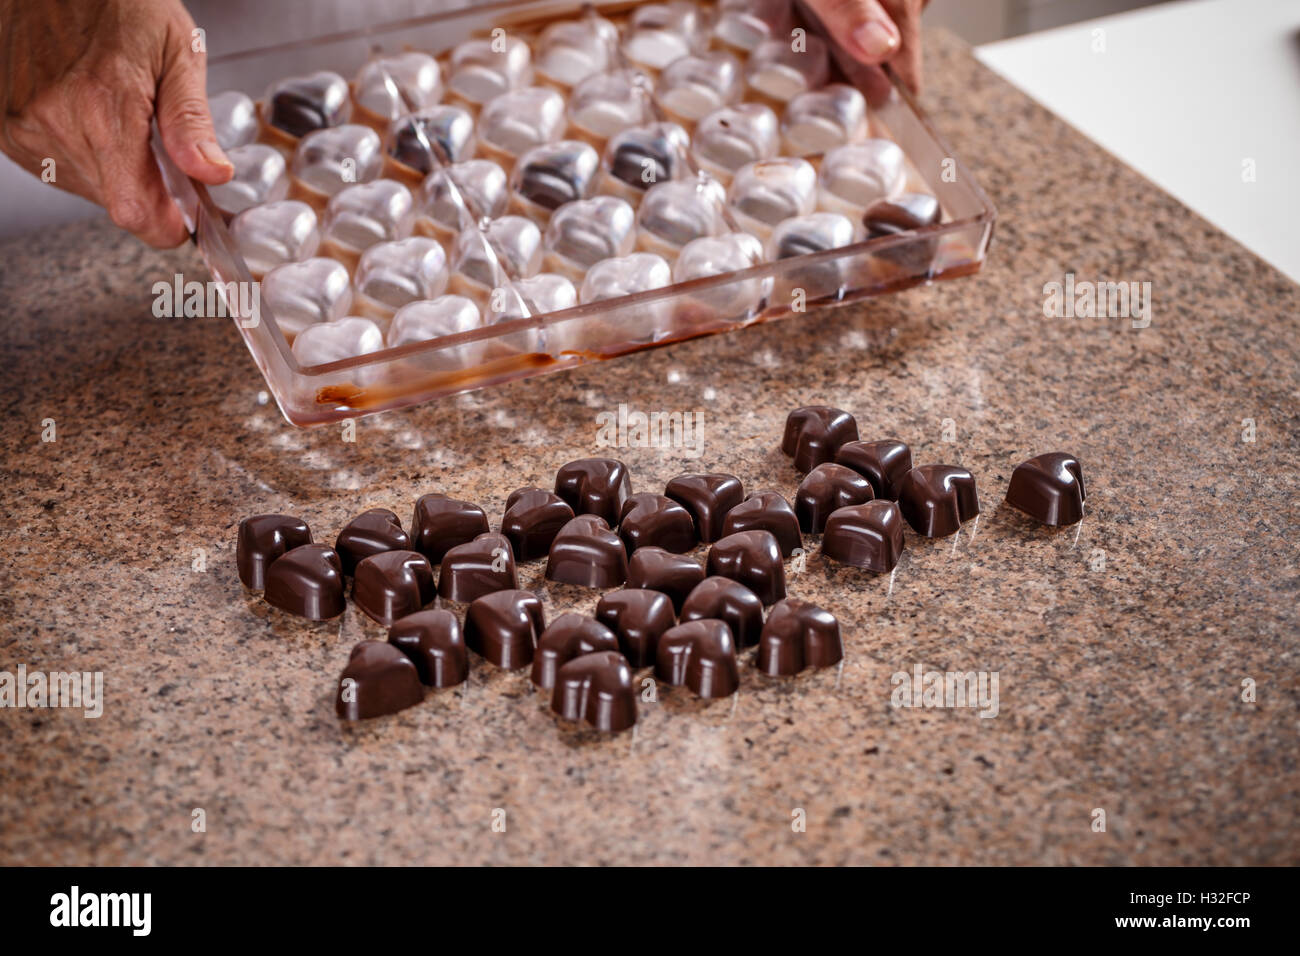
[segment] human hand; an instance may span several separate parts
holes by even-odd
[[[158,248],[174,246],[188,238],[183,218],[165,188],[150,147],[150,121],[156,114],[163,147],[181,170],[204,183],[217,184],[230,180],[234,168],[217,143],[206,100],[206,54],[194,51],[194,23],[179,0],[0,0],[0,149],[37,177],[53,167],[53,184],[104,206],[116,224]]]
[[[848,52],[867,65],[891,64],[905,84],[914,92],[919,92],[921,84],[922,53],[920,28],[921,14],[929,0],[806,0],[832,36],[838,38]]]

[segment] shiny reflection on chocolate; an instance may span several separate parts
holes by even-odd
[[[449,104],[439,104],[398,119],[389,126],[385,142],[387,153],[397,161],[426,175],[430,174],[443,163],[455,164],[470,158],[474,151],[474,119],[465,109]]]
[[[286,79],[271,90],[268,95],[267,124],[293,136],[301,137],[314,130],[338,125],[347,118],[349,102],[349,85],[343,77],[331,71],[320,71],[307,76]]]
[[[461,602],[470,602],[492,592],[517,588],[516,565],[509,541],[502,534],[487,533],[477,536],[473,541],[451,548],[443,557],[439,579],[439,595],[446,599]]]
[[[388,642],[403,652],[416,667],[421,683],[428,687],[445,688],[464,682],[468,675],[468,657],[460,623],[455,614],[445,609],[432,609],[408,615],[395,621],[388,631]]]
[[[537,488],[522,488],[512,493],[507,500],[501,531],[510,541],[517,560],[526,561],[546,556],[557,533],[574,515],[572,508],[557,495]]]
[[[772,676],[792,676],[807,668],[820,668],[834,665],[843,659],[843,651],[839,623],[831,613],[812,603],[795,599],[786,599],[774,605],[763,628],[756,665],[762,672]]]
[[[821,405],[797,408],[788,414],[782,441],[782,452],[793,457],[796,470],[807,472],[819,464],[832,461],[839,448],[846,443],[859,440],[856,419],[846,411]]]
[[[704,568],[693,558],[671,553],[656,547],[641,547],[630,556],[626,587],[631,588],[642,588],[661,592],[669,597],[676,611],[680,612],[688,595],[705,577]]]
[[[878,499],[861,504],[841,508],[831,514],[826,523],[821,549],[825,555],[837,561],[879,573],[890,572],[896,566],[905,546],[902,515],[896,502]]]
[[[630,477],[626,465],[616,459],[602,458],[590,458],[568,462],[557,471],[554,491],[571,506],[576,515],[591,514],[600,516],[611,527],[618,523],[623,505],[631,491]]]
[[[583,198],[589,193],[592,181],[600,165],[600,158],[593,147],[581,141],[566,140],[533,148],[517,161],[511,181],[512,189],[525,199],[551,212],[565,203]]]
[[[353,598],[359,609],[379,623],[390,626],[397,619],[416,612],[435,599],[436,589],[432,567],[423,555],[409,550],[385,551],[366,558],[356,565],[353,589]]]
[[[717,575],[735,580],[755,593],[766,607],[785,596],[785,578],[780,547],[773,533],[763,530],[739,532],[723,538],[713,544],[709,551],[706,568],[710,576]]]
[[[697,541],[694,521],[691,514],[682,505],[667,497],[650,493],[633,494],[623,503],[618,531],[630,554],[642,547],[653,546],[675,553],[683,553],[693,549]]]
[[[608,593],[600,599],[594,617],[616,635],[619,647],[634,668],[654,664],[659,637],[678,622],[671,599],[661,592],[645,589],[628,588]]]
[[[302,545],[311,543],[311,533],[307,524],[297,517],[274,514],[264,514],[244,518],[239,524],[237,536],[236,562],[239,578],[246,587],[260,591],[265,585],[265,573],[270,564],[286,552]]]
[[[400,649],[384,641],[367,640],[359,643],[352,649],[349,660],[340,678],[336,702],[336,713],[339,718],[350,720],[367,719],[387,715],[421,703],[425,693],[416,667]]]
[[[397,515],[388,509],[376,508],[362,513],[341,530],[336,540],[335,549],[339,554],[345,575],[353,575],[359,562],[373,555],[389,551],[410,549],[411,543]]]
[[[728,625],[719,620],[707,619],[680,624],[661,636],[657,650],[655,674],[658,679],[674,686],[684,685],[703,698],[725,697],[735,693],[739,686],[739,671],[734,640]]]
[[[576,612],[567,612],[552,621],[539,638],[533,659],[531,681],[541,688],[548,689],[554,686],[557,673],[569,661],[582,655],[602,651],[618,651],[618,641],[614,634],[604,625],[590,617]]]
[[[416,502],[411,532],[412,547],[427,557],[431,563],[438,564],[450,548],[469,542],[490,529],[483,508],[471,503],[454,499],[440,493],[422,495]]]
[[[727,513],[744,499],[743,486],[738,478],[728,474],[715,473],[711,474],[684,474],[669,481],[665,490],[665,495],[683,505],[691,514],[695,522],[697,535],[702,542],[710,543],[723,536],[722,528]]]
[[[496,666],[509,670],[521,668],[533,662],[538,639],[545,629],[543,605],[537,596],[529,591],[513,589],[496,591],[478,598],[471,603],[466,614],[465,629],[465,644]]]
[[[1080,464],[1075,457],[1066,453],[1057,452],[1044,454],[1031,458],[1016,467],[1012,475],[1006,495],[1006,502],[1035,520],[1050,526],[1068,525],[1080,521],[1084,515],[1085,488]]]
[[[941,208],[936,198],[928,194],[906,193],[896,199],[884,199],[873,203],[864,214],[863,223],[869,238],[898,234],[938,223],[941,217]]]
[[[610,140],[606,150],[606,162],[610,175],[639,190],[645,190],[655,183],[666,182],[678,177],[684,169],[684,155],[690,141],[684,129],[675,123],[662,122],[624,130]]]
[[[266,571],[264,597],[269,604],[284,611],[313,620],[324,620],[338,616],[345,608],[344,586],[341,562],[334,548],[321,544],[304,544],[287,552],[276,559]]]
[[[821,534],[830,515],[839,508],[866,503],[875,497],[871,483],[864,477],[852,469],[833,463],[822,463],[807,474],[799,486],[795,499],[795,511],[801,528],[805,533]]]
[[[545,576],[548,580],[588,587],[604,588],[620,585],[626,580],[628,565],[625,547],[618,535],[610,529],[604,519],[596,515],[583,514],[576,517],[565,525],[554,539],[549,554]]]
[[[600,651],[575,658],[561,668],[556,678],[551,700],[551,709],[562,718],[574,722],[585,721],[601,732],[618,732],[632,727],[637,719],[636,696],[633,689],[631,669],[624,658],[615,651]]]
[[[681,610],[681,619],[683,623],[694,620],[709,619],[721,620],[730,628],[737,647],[742,648],[752,646],[759,641],[763,626],[763,605],[757,596],[746,587],[728,578],[716,576],[704,579],[688,596]]]
[[[724,522],[722,532],[724,536],[746,531],[764,530],[772,533],[778,542],[783,557],[789,557],[802,543],[798,519],[788,501],[777,492],[765,491],[753,494],[729,511]]]
[[[899,506],[904,517],[915,532],[928,537],[941,537],[956,533],[962,523],[980,514],[975,482],[970,472],[963,467],[947,465],[927,465],[914,468],[904,477],[899,496]]]
[[[835,454],[835,463],[850,468],[865,477],[871,484],[875,498],[897,500],[903,479],[913,466],[910,447],[905,443],[896,439],[873,441],[854,441],[843,444]]]

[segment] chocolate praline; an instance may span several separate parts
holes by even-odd
[[[424,554],[433,565],[441,562],[447,551],[454,547],[471,541],[490,530],[484,510],[473,503],[453,499],[442,493],[432,493],[421,496],[416,503],[411,530],[412,549]]]
[[[684,685],[704,699],[733,695],[739,687],[739,671],[735,645],[731,631],[721,620],[705,619],[679,624],[661,636],[657,650],[655,674],[658,679],[672,686]]]
[[[886,439],[875,441],[854,441],[841,446],[834,457],[836,463],[856,471],[870,482],[874,493],[874,497],[897,500],[903,479],[913,466],[911,450],[907,444],[895,439]]]
[[[795,469],[806,472],[821,463],[832,461],[839,448],[847,442],[857,441],[859,436],[856,420],[848,412],[825,405],[810,405],[793,410],[788,414],[782,441],[782,451],[793,458]]]
[[[665,496],[649,493],[633,494],[623,503],[618,531],[631,555],[640,547],[653,546],[675,553],[683,553],[693,549],[697,541],[694,520],[689,512],[680,504]]]
[[[571,659],[560,668],[556,677],[551,699],[551,709],[562,718],[574,722],[585,721],[600,732],[617,732],[633,727],[637,718],[636,697],[632,682],[632,672],[626,660],[617,651],[597,651]]]
[[[826,556],[840,562],[879,573],[891,572],[897,564],[905,547],[902,515],[896,502],[877,499],[858,505],[848,506],[838,509],[827,519],[821,549]]]
[[[334,549],[326,545],[313,543],[302,545],[287,552],[275,560],[266,571],[265,600],[272,606],[311,620],[323,620],[339,616],[345,609],[344,585],[341,562]]]
[[[495,591],[475,599],[467,609],[465,625],[465,644],[496,666],[510,671],[532,664],[539,637],[545,629],[543,604],[533,592],[516,589]]]
[[[756,665],[763,672],[772,676],[792,676],[807,668],[821,668],[836,664],[844,658],[839,623],[831,613],[812,603],[795,599],[785,599],[773,607],[763,628]]]
[[[353,598],[359,609],[379,623],[388,626],[397,619],[416,612],[435,599],[437,593],[432,567],[423,555],[409,550],[384,551],[366,558],[357,565],[353,587]]]
[[[591,514],[601,516],[610,527],[617,525],[623,505],[631,493],[631,483],[627,468],[621,461],[607,458],[589,458],[568,462],[558,470],[555,483],[555,493],[568,503],[576,515]]]
[[[416,667],[421,683],[428,687],[445,688],[464,682],[468,675],[468,657],[460,623],[455,614],[445,609],[430,609],[405,616],[394,622],[388,633],[388,642],[404,653]]]
[[[758,643],[763,627],[763,604],[755,594],[743,585],[728,578],[714,576],[703,580],[691,593],[682,607],[680,618],[683,623],[694,620],[713,619],[721,620],[730,628],[737,647],[744,648]]]
[[[556,494],[535,488],[524,488],[513,492],[507,500],[501,531],[510,541],[517,560],[526,561],[546,556],[557,533],[574,515],[572,507]]]
[[[554,539],[549,553],[545,576],[548,580],[588,587],[604,588],[622,584],[626,580],[628,567],[627,556],[623,542],[600,516],[585,513],[576,517],[564,526]]]
[[[706,568],[709,575],[717,575],[735,580],[755,593],[766,607],[785,597],[785,579],[781,551],[776,539],[769,531],[758,530],[736,533],[723,538],[713,544],[709,551]]]
[[[394,713],[422,702],[424,693],[416,667],[401,650],[384,641],[368,640],[359,643],[352,649],[348,663],[340,677],[336,703],[337,717],[349,720],[367,719]]]
[[[1075,457],[1066,453],[1056,452],[1036,456],[1017,466],[1012,475],[1006,495],[1006,502],[1035,520],[1050,526],[1072,525],[1083,518],[1086,495],[1081,466]]]
[[[684,601],[693,588],[706,578],[704,568],[694,558],[670,553],[661,548],[644,547],[631,554],[626,584],[628,588],[644,588],[661,592],[669,596],[676,611],[680,612]]]
[[[410,538],[403,529],[399,518],[394,512],[383,508],[375,508],[362,513],[341,530],[336,540],[335,549],[339,554],[345,575],[354,575],[358,564],[364,559],[383,552],[411,549]]]
[[[801,528],[804,532],[818,534],[824,530],[827,519],[834,511],[847,506],[861,504],[873,499],[874,495],[871,483],[864,477],[852,469],[832,463],[822,463],[808,473],[800,484],[795,497],[795,510]]]
[[[682,474],[669,481],[665,489],[665,496],[678,502],[690,512],[694,520],[698,537],[703,543],[710,543],[723,536],[722,529],[727,513],[744,499],[743,485],[736,476],[722,473]]]
[[[552,621],[539,638],[534,655],[531,676],[532,682],[541,688],[548,689],[554,686],[556,675],[561,667],[575,657],[599,651],[618,651],[618,642],[616,637],[605,625],[590,617],[576,612],[567,612]]]
[[[766,491],[753,494],[729,511],[723,525],[723,537],[745,531],[763,530],[771,532],[777,540],[783,557],[790,557],[802,544],[798,518],[787,500],[777,492]]]
[[[438,594],[445,599],[467,603],[492,592],[517,588],[516,566],[509,542],[503,535],[492,533],[479,534],[473,541],[452,548],[444,555],[438,580]]]
[[[244,518],[239,524],[237,536],[236,562],[239,578],[246,587],[256,590],[264,589],[266,569],[285,552],[312,542],[311,533],[306,523],[297,517],[275,514],[264,514]]]
[[[659,636],[677,623],[675,612],[671,601],[664,593],[645,589],[626,588],[605,594],[600,600],[595,611],[595,619],[612,631],[617,637],[619,648],[635,668],[653,664]]]
[[[974,477],[966,468],[949,465],[927,465],[914,468],[904,477],[900,490],[898,504],[905,519],[916,532],[928,537],[940,537],[950,535],[959,530],[961,524],[979,514],[979,506]]]

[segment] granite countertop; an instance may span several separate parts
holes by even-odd
[[[926,108],[999,206],[997,234],[986,269],[974,277],[363,420],[350,444],[337,427],[300,431],[282,421],[229,319],[153,319],[151,284],[177,273],[207,278],[192,248],[160,255],[100,223],[48,230],[0,246],[4,514],[0,532],[0,669],[103,671],[106,701],[98,720],[64,710],[0,709],[0,863],[862,863],[1231,864],[1300,862],[1297,755],[1300,497],[1300,289],[982,67],[951,37],[930,37]],[[778,682],[747,666],[736,698],[703,704],[683,689],[662,689],[634,732],[611,739],[558,725],[526,677],[473,660],[469,683],[405,712],[352,729],[333,717],[334,686],[353,642],[383,632],[354,610],[329,625],[302,624],[245,595],[233,568],[238,519],[264,510],[300,514],[326,542],[360,510],[387,505],[407,520],[418,495],[438,490],[481,502],[495,522],[514,487],[549,484],[563,461],[596,453],[597,414],[619,408],[704,412],[704,450],[621,448],[637,490],[656,490],[680,471],[720,469],[791,496],[799,478],[777,447],[787,411],[813,401],[853,410],[866,438],[901,436],[921,462],[960,462],[976,474],[984,513],[955,538],[929,541],[913,536],[893,581],[811,557],[789,589],[838,613],[847,645],[843,667]],[[1089,483],[1088,517],[1057,532],[1032,525],[1000,503],[1012,468],[1025,457],[1054,449],[1078,455]],[[1090,280],[1151,282],[1155,312],[1145,330],[1122,319],[1044,319],[1044,286],[1068,273]],[[1000,712],[891,707],[891,674],[924,669],[999,672]],[[545,588],[548,612],[594,608],[595,592],[545,585],[538,562],[521,567],[523,585]],[[194,809],[205,810],[206,832],[192,832]]]

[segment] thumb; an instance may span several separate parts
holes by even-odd
[[[206,56],[183,45],[172,49],[170,56],[165,58],[163,72],[159,80],[155,105],[155,113],[163,145],[171,159],[188,175],[208,184],[222,184],[233,176],[234,167],[217,142],[206,97]]]
[[[902,38],[898,28],[877,0],[811,0],[810,4],[830,34],[836,37],[860,62],[871,65],[881,64],[891,59],[900,47]]]

